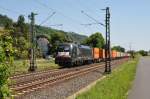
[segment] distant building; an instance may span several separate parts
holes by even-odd
[[[37,39],[37,43],[41,51],[44,58],[48,55],[49,55],[50,51],[49,53],[50,50],[48,38],[44,36],[39,36]]]

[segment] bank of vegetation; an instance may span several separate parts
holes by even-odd
[[[135,60],[131,60],[126,63],[123,64],[118,67],[120,68],[118,68],[111,73],[113,74],[108,75],[106,78],[99,82],[93,87],[88,91],[78,96],[76,99],[127,99],[127,94],[129,89],[130,89],[135,76],[137,61],[138,63],[138,59],[133,59]]]

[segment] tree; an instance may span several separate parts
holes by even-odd
[[[139,54],[143,56],[147,56],[148,54],[148,52],[143,50],[138,51]]]
[[[120,46],[115,46],[111,48],[113,49],[111,50],[115,50],[121,52],[125,52],[125,48],[124,48]]]
[[[11,29],[13,25],[13,23],[12,19],[9,18],[5,15],[1,15],[0,13],[0,26],[4,27],[6,29]]]
[[[6,99],[6,97],[10,95],[9,92],[10,94],[8,87],[8,80],[10,73],[9,69],[13,62],[13,58],[14,50],[12,46],[12,37],[8,35],[5,34],[9,34],[7,33],[3,33],[1,33],[5,35],[1,35],[0,36],[0,99]]]
[[[17,39],[17,43],[16,46],[15,46],[17,50],[17,55],[16,53],[17,58],[27,58],[28,56],[29,42],[27,42],[27,41],[24,37],[20,37]]]
[[[65,36],[65,35],[58,32],[54,32],[56,33],[52,33],[51,36],[51,41],[50,41],[52,45],[51,53],[57,52],[56,51],[57,47],[59,43],[62,43],[66,41]]]
[[[28,56],[28,51],[29,47],[28,36],[29,29],[27,28],[29,28],[28,24],[25,24],[25,19],[23,15],[20,15],[18,18],[17,22],[13,24],[14,28],[14,30],[11,34],[11,35],[13,38],[13,45],[16,49],[17,53],[15,56],[17,58],[27,58]]]
[[[18,18],[17,25],[20,26],[24,26],[25,22],[25,19],[23,15],[20,15]]]
[[[93,34],[89,37],[85,39],[82,43],[82,44],[87,45],[93,47],[103,48],[105,43],[104,40],[104,39],[101,33],[97,32],[94,34]]]
[[[20,15],[18,18],[17,23],[14,23],[15,31],[13,31],[17,33],[17,36],[22,36],[26,38],[27,39],[28,38],[29,26],[30,25],[25,24],[25,19],[23,15]]]

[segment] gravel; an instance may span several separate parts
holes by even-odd
[[[81,89],[85,87],[94,81],[98,79],[103,76],[104,69],[98,69],[94,71],[76,78],[65,81],[57,84],[53,86],[47,86],[44,88],[34,91],[30,93],[28,93],[24,95],[14,98],[17,99],[65,99],[69,96],[73,94]]]
[[[17,99],[65,99],[69,96],[78,91],[82,88],[86,86],[90,83],[100,78],[101,76],[102,78],[103,70],[101,69],[97,69],[99,70],[94,71],[82,76],[74,78],[75,79],[71,79],[53,86],[48,86],[45,88],[38,90],[34,91],[34,92],[23,95],[16,98]]]

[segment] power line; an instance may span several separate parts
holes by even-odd
[[[91,7],[88,6],[84,4],[86,3],[83,3],[79,0],[76,2],[81,6],[79,7],[85,8],[92,13],[98,17],[100,17],[95,13],[93,12],[96,12],[89,8]]]
[[[20,13],[20,12],[10,9],[0,6],[1,9],[12,13],[14,14],[18,13],[16,14],[20,14],[27,18],[29,17],[25,15]]]
[[[69,1],[68,5],[71,5],[68,7],[73,7],[73,6],[76,8],[79,9],[79,12],[82,7],[83,9],[82,5],[81,7],[78,6],[74,6],[74,5],[74,4],[71,3],[73,2]],[[85,27],[87,31],[91,31],[91,34],[92,32],[91,28],[87,28],[85,24],[84,27],[85,25],[84,29]],[[82,25],[83,25],[83,24],[79,24]],[[81,23],[81,21],[79,22]],[[93,22],[92,24],[94,24]],[[90,25],[90,24],[89,23],[89,25]],[[88,25],[87,24],[87,26],[88,26]]]
[[[89,24],[79,24],[82,25],[86,26],[84,25],[90,26],[95,24],[96,25],[97,24],[104,25],[100,23],[91,23]],[[80,5],[80,7],[78,6],[74,6],[79,9],[84,8],[85,9],[82,5],[81,1],[80,4],[78,1],[78,5]],[[71,4],[73,3],[69,0],[70,3],[67,5],[70,5],[72,8],[74,5],[75,4]],[[92,12],[95,12],[93,11],[88,8],[86,8]],[[88,29],[90,29],[89,27]],[[80,21],[80,23],[81,23],[81,22]],[[85,27],[84,26],[84,28],[85,28]]]
[[[55,24],[53,25],[48,25],[51,26],[63,26],[63,24]]]
[[[57,12],[58,13],[68,20],[72,20],[75,24],[77,24],[78,27],[80,23],[80,21],[74,19],[68,16],[67,16],[61,12],[55,9],[50,7],[46,4],[43,3],[38,0],[36,0],[37,3],[42,6],[53,11]],[[74,28],[77,28],[77,30],[80,30],[80,28],[76,27],[74,24],[73,25],[71,21],[67,21],[71,23],[71,26],[72,24]]]
[[[90,25],[95,25],[99,24],[105,26],[104,24],[100,23],[88,23],[86,24],[80,24],[83,25],[87,25],[92,26]]]
[[[105,27],[106,26],[102,23],[101,23],[97,20],[89,15],[83,11],[80,12],[84,14],[85,14],[85,15],[94,21],[98,24],[99,24]]]
[[[6,11],[13,13],[19,13],[19,12],[6,8],[5,8],[1,6],[0,7],[0,8]]]
[[[64,17],[73,21],[78,24],[77,22],[81,22],[79,21],[74,19],[68,16],[67,16],[61,12],[55,9],[50,7],[46,4],[43,3],[38,0],[35,0],[39,2],[38,3],[42,6],[52,10],[53,11],[54,11],[60,14]]]
[[[54,9],[43,3],[38,0],[35,1],[39,3],[37,4],[41,4],[40,5],[49,9],[53,11],[54,11]]]
[[[45,20],[40,23],[41,26],[43,24],[48,20],[55,14],[57,13],[55,12],[54,12],[49,16],[45,19]]]

